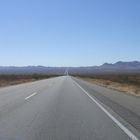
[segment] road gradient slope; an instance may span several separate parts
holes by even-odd
[[[49,80],[43,80],[9,87],[1,88],[0,91],[0,139],[25,140],[92,140],[90,139],[99,140],[105,140],[103,139],[112,140],[124,140],[139,139],[139,132],[136,128],[130,127],[128,129],[133,135],[135,137],[131,137],[118,126],[99,106],[99,105],[88,97],[82,89],[86,90],[93,98],[97,90],[94,86],[88,87],[88,84],[80,80],[73,78],[69,76],[62,76],[62,77],[47,79]],[[121,121],[118,117],[110,111],[109,112],[110,105],[106,106],[105,108],[116,120]],[[127,128],[125,121],[120,123]],[[134,111],[135,114],[139,115],[137,112],[137,107]],[[107,95],[109,96],[105,98],[114,98],[110,95]],[[102,105],[102,104],[97,98],[97,102]],[[90,89],[93,87],[94,91]],[[103,90],[98,87],[99,89]]]

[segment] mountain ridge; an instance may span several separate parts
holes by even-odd
[[[102,65],[98,66],[94,66],[76,67],[54,67],[40,66],[42,65],[36,66],[24,66],[20,67],[12,66],[0,66],[0,74],[36,74],[43,74],[54,75],[52,74],[59,75],[64,75],[65,71],[68,70],[69,72],[69,74],[94,74],[111,73],[140,73],[140,61],[131,61],[129,62],[119,61],[115,63],[105,63]]]

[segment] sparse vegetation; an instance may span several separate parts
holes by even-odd
[[[5,86],[18,84],[28,82],[34,81],[38,80],[45,79],[58,76],[60,75],[48,75],[36,74],[32,74],[30,75],[0,75],[0,87]]]
[[[118,74],[113,74],[109,75],[111,74],[107,74],[105,75],[97,75],[87,76],[83,76],[81,77],[86,77],[96,79],[101,79],[108,80],[114,82],[118,82],[123,84],[123,83],[127,84],[125,83],[130,84],[131,84],[140,86],[140,74],[133,74],[129,75],[128,73],[128,75],[122,74],[116,75]]]
[[[140,96],[140,74],[107,74],[105,75],[101,75],[81,76],[79,77],[81,78],[92,83],[99,84],[99,85],[114,89],[125,92],[139,96]]]

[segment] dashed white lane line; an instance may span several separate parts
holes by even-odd
[[[125,132],[126,135],[127,133],[127,137],[128,136],[133,140],[139,140],[139,138],[138,138],[128,129],[121,123],[112,115],[96,100],[84,89],[76,82],[74,80],[74,82],[87,96],[93,101],[94,101],[99,108],[112,120]]]
[[[34,92],[34,93],[25,98],[25,100],[27,100],[32,97],[36,95],[37,93],[38,92]]]

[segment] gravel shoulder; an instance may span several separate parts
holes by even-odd
[[[137,85],[136,85],[125,83],[114,82],[109,80],[102,79],[98,79],[87,77],[80,77],[81,79],[89,82],[95,84],[102,86],[107,88],[116,90],[127,93],[127,94],[131,94],[136,96],[140,96],[140,87]]]

